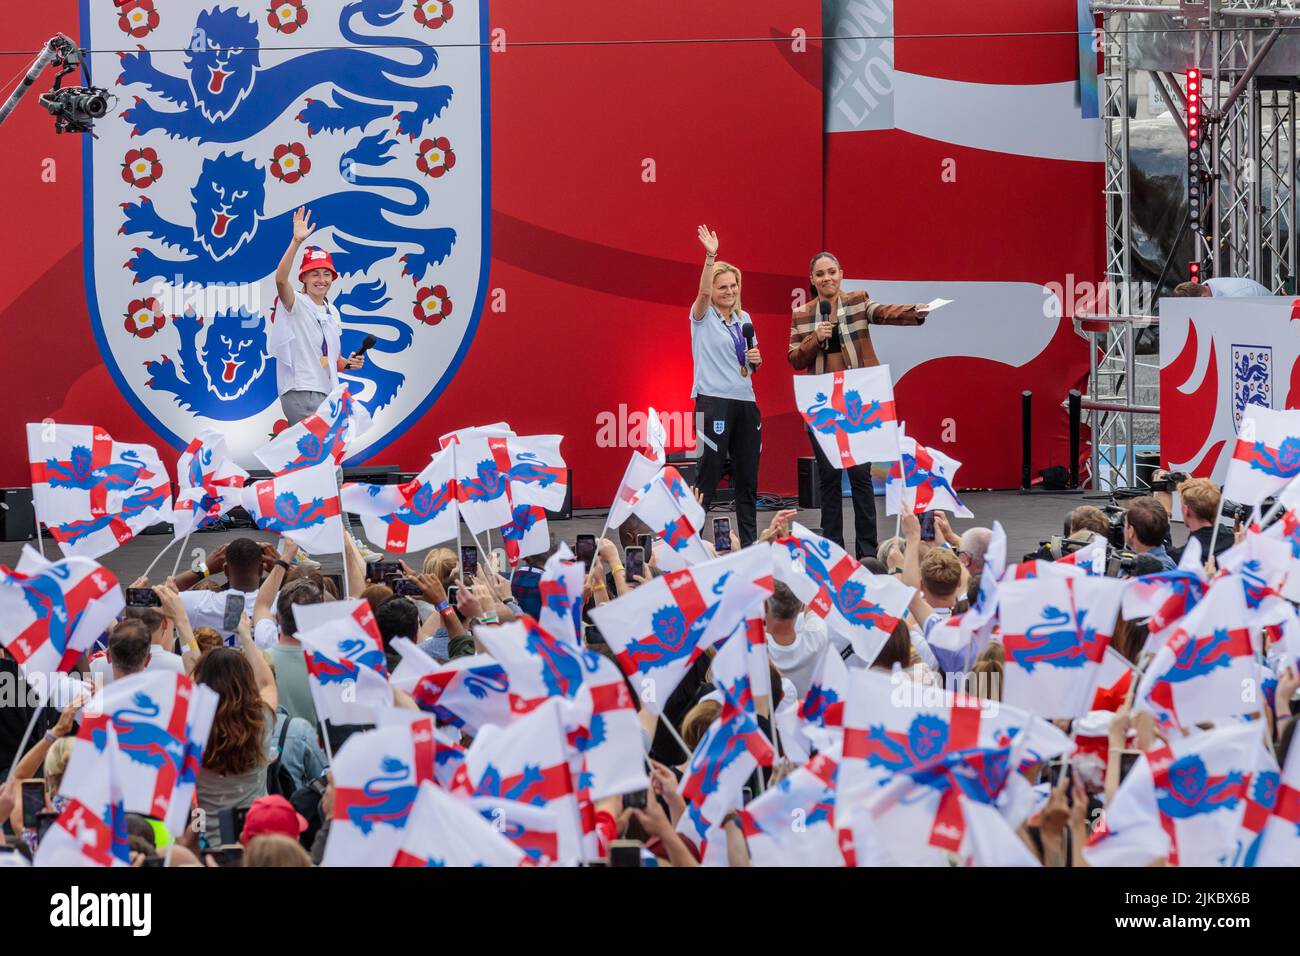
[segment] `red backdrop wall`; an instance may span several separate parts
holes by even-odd
[[[691,372],[687,311],[700,271],[695,225],[705,221],[720,234],[723,257],[745,269],[744,302],[756,325],[769,367],[755,379],[766,435],[759,486],[765,491],[793,492],[796,456],[808,454],[783,361],[792,289],[800,285],[810,251],[834,244],[883,275],[1061,281],[1066,272],[1095,275],[1100,263],[1099,222],[1079,220],[1081,208],[1100,207],[1098,165],[1055,163],[1048,169],[998,153],[969,149],[957,189],[914,172],[954,148],[897,130],[863,134],[840,148],[823,135],[821,45],[814,40],[802,54],[781,43],[528,46],[544,40],[789,36],[797,27],[816,37],[822,16],[819,0],[678,0],[650,5],[574,0],[562,8],[517,0],[494,0],[489,22],[506,31],[507,49],[491,57],[492,260],[488,289],[505,291],[505,311],[485,310],[466,359],[446,391],[421,421],[373,459],[410,468],[422,465],[442,431],[505,418],[520,433],[562,432],[578,506],[607,505],[627,458],[625,449],[597,447],[598,415],[626,406],[689,413]],[[28,483],[20,424],[44,418],[101,425],[120,440],[155,442],[170,463],[175,457],[129,407],[101,361],[88,323],[81,241],[81,150],[76,136],[57,136],[32,95],[0,129],[0,182],[7,217],[0,239],[0,320],[9,335],[0,365],[9,386],[0,485]],[[948,406],[978,411],[981,423],[961,432],[955,455],[973,464],[961,477],[970,483],[1011,485],[1018,474],[1012,405],[1019,381],[979,379],[981,368],[951,360],[899,382],[899,397],[927,439]],[[1058,402],[1086,365],[1086,351],[1063,327],[1030,376],[1042,394],[1037,453],[1057,460],[1065,437]],[[77,36],[76,0],[48,0],[9,24],[6,47],[34,51],[55,31]],[[898,2],[898,27],[965,32],[972,26],[960,3]],[[985,230],[980,243],[948,242],[932,211],[952,208],[981,217]],[[1073,68],[1073,42],[1043,47],[1029,60],[1052,80]],[[1072,21],[1074,0],[1053,0],[1049,23]],[[30,56],[0,57],[0,74],[25,70]],[[866,216],[894,223],[887,233],[859,229]],[[1014,25],[1023,4],[1006,2],[1000,22]],[[95,70],[109,76],[116,57],[95,55]],[[952,60],[968,73],[981,73],[969,57]],[[654,160],[654,182],[643,181],[644,160]],[[1017,190],[1023,203],[992,202]],[[1046,212],[1026,216],[1030,203]]]

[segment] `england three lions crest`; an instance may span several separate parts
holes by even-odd
[[[266,336],[275,300],[273,273],[292,236],[292,215],[299,206],[309,207],[316,230],[308,242],[329,250],[340,275],[329,296],[342,321],[345,356],[374,335],[364,368],[343,376],[375,421],[357,449],[363,456],[383,448],[423,414],[450,380],[468,347],[482,308],[488,251],[488,181],[486,0],[344,0],[229,0],[181,5],[152,0],[81,1],[82,46],[134,52],[94,55],[94,76],[118,96],[118,111],[95,124],[99,139],[85,138],[85,253],[90,317],[106,364],[137,412],[178,448],[205,426],[220,426],[234,455],[245,465],[283,417]]]

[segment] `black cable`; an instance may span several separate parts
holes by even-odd
[[[508,46],[527,47],[668,45],[685,44],[787,43],[794,39],[818,42],[847,41],[994,39],[1000,38],[1027,39],[1062,37],[1092,37],[1102,32],[1109,36],[1168,35],[1171,30],[1151,28],[1109,31],[1084,31],[1077,30],[964,33],[837,35],[693,38],[566,40],[532,41],[506,40]],[[310,51],[348,49],[365,50],[483,48],[493,46],[494,40],[483,42],[444,43],[354,44],[332,45],[223,47],[228,51]],[[1240,32],[1272,32],[1274,25],[1222,27],[1186,27],[1173,32],[1185,33]],[[84,50],[89,55],[136,53],[138,49],[107,49]],[[0,56],[35,56],[40,50],[0,50]],[[190,47],[148,49],[148,53],[189,53]],[[1300,33],[1300,25],[1276,27],[1283,33]]]

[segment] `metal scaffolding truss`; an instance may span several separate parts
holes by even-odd
[[[1101,17],[1100,47],[1102,55],[1101,99],[1105,149],[1104,199],[1106,210],[1105,278],[1107,283],[1109,323],[1084,323],[1093,344],[1088,397],[1084,401],[1092,436],[1091,481],[1093,489],[1136,484],[1134,416],[1157,414],[1155,407],[1135,405],[1135,324],[1149,323],[1159,291],[1140,289],[1134,275],[1134,227],[1130,183],[1130,92],[1134,81],[1130,21],[1137,14],[1163,14],[1193,39],[1188,67],[1199,66],[1202,80],[1202,157],[1209,179],[1203,191],[1207,205],[1200,233],[1192,233],[1191,259],[1204,261],[1204,275],[1251,277],[1278,294],[1295,294],[1297,267],[1296,131],[1300,79],[1260,75],[1259,67],[1284,31],[1300,35],[1300,9],[1287,0],[1182,0],[1178,3],[1094,2],[1091,9]],[[1147,75],[1181,131],[1187,132],[1186,97],[1180,75],[1153,69]],[[1182,279],[1181,268],[1169,273]]]

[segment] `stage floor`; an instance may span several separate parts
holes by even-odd
[[[981,492],[963,494],[963,500],[977,517],[970,521],[954,520],[954,529],[959,533],[967,527],[1001,521],[1008,536],[1008,559],[1014,561],[1037,547],[1039,540],[1061,532],[1063,520],[1071,509],[1086,500],[1081,494],[1051,493],[1020,494],[1016,492]],[[169,538],[162,535],[143,535],[100,559],[102,563],[115,573],[124,585],[143,572]],[[551,531],[557,538],[572,544],[576,535],[582,533],[598,534],[602,527],[605,511],[578,511],[570,521],[551,521]],[[191,555],[182,561],[182,567],[188,567],[195,558],[192,553],[199,548],[206,552],[236,537],[248,535],[260,540],[274,540],[275,535],[259,531],[235,530],[195,534],[186,548]],[[15,542],[0,543],[0,563],[12,567],[18,558],[23,544]],[[883,538],[892,533],[896,519],[884,515],[884,497],[877,497],[877,523]],[[800,510],[798,520],[806,526],[814,529],[820,526],[820,511]],[[158,564],[152,576],[156,583],[172,566],[174,552],[169,552]],[[851,501],[843,501],[845,532],[851,534],[853,522]],[[1174,541],[1181,545],[1186,535],[1181,525],[1175,525]],[[408,564],[418,569],[424,552],[406,558]],[[759,511],[760,530],[770,521],[771,512]],[[58,550],[47,540],[47,554],[53,557]],[[328,556],[321,556],[326,571],[334,564]],[[716,507],[710,516],[729,513]],[[500,547],[500,535],[493,535],[494,546]],[[1101,504],[1105,502],[1088,497],[1088,503]]]

